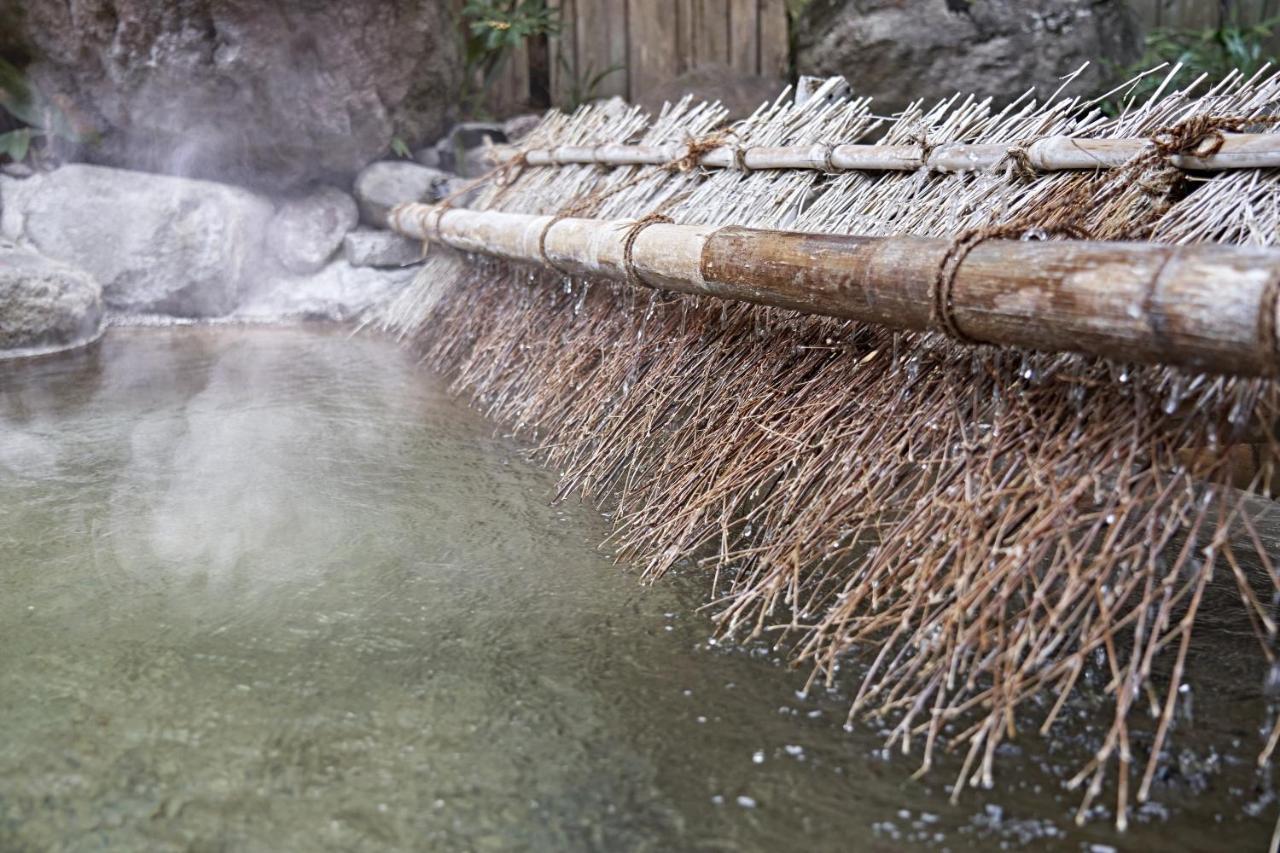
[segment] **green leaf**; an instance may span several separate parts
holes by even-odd
[[[32,131],[29,127],[0,134],[0,155],[6,155],[16,162],[20,162],[26,159],[29,150],[32,137]]]
[[[22,71],[0,58],[0,106],[20,121],[35,126],[40,125],[39,102]]]
[[[405,159],[411,159],[412,155],[408,146],[404,140],[398,136],[394,136],[390,142],[391,150],[398,156]]]

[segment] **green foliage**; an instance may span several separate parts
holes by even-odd
[[[557,32],[559,25],[558,10],[547,8],[545,0],[469,0],[462,11],[469,28],[468,48],[474,48],[474,55],[478,58],[492,56],[519,46],[528,37]],[[473,53],[469,50],[468,61],[472,58]]]
[[[19,69],[0,58],[0,108],[27,126],[0,134],[0,156],[6,156],[16,162],[24,161],[31,152],[33,141],[42,140],[46,143],[55,137],[75,142],[86,141],[65,112],[40,92]]]
[[[793,22],[801,16],[805,9],[811,2],[811,0],[786,0],[786,8],[790,18]]]
[[[395,155],[404,159],[412,159],[412,154],[408,145],[403,138],[394,135],[390,141],[390,146],[392,151]]]
[[[1155,28],[1146,35],[1144,55],[1136,64],[1120,70],[1126,80],[1165,63],[1172,64],[1181,63],[1184,67],[1183,73],[1188,81],[1203,74],[1215,83],[1237,68],[1247,78],[1275,59],[1268,44],[1280,22],[1280,16],[1249,25],[1225,23],[1216,28],[1196,29]],[[1154,93],[1165,76],[1158,73],[1145,76],[1125,95],[1125,99],[1140,104]],[[1117,115],[1121,104],[1112,102],[1106,105],[1107,111]]]
[[[559,10],[548,8],[545,0],[468,0],[462,10],[464,22],[464,58],[468,90],[464,97],[470,111],[476,111],[484,91],[499,74],[514,49],[532,37],[556,34],[560,28]]]
[[[31,128],[22,128],[0,134],[0,155],[8,156],[13,162],[20,162],[26,159],[30,146],[32,135]]]
[[[591,65],[587,65],[580,73],[574,71],[563,53],[557,57],[563,80],[567,82],[563,91],[565,100],[564,109],[571,112],[583,104],[595,100],[599,97],[599,87],[611,75],[623,70],[624,66],[620,64],[612,65],[597,73]]]
[[[798,76],[796,65],[796,57],[798,53],[798,37],[800,29],[800,21],[811,4],[812,0],[786,0],[786,9],[788,21],[788,70],[790,78],[794,82]]]

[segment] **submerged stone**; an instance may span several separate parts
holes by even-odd
[[[257,321],[272,321],[284,319],[333,321],[339,322],[357,319],[374,306],[387,299],[414,276],[414,270],[389,270],[353,266],[344,260],[335,260],[318,272],[310,275],[285,275],[268,276],[258,283],[234,316],[238,318]]]
[[[73,266],[55,261],[28,250],[0,246],[0,359],[17,356],[41,354],[81,346],[96,340],[103,331],[104,316],[101,287],[89,274]]]

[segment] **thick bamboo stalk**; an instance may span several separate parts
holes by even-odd
[[[1073,351],[1138,362],[1174,364],[1206,371],[1245,375],[1277,374],[1277,292],[1280,287],[1280,250],[1226,246],[1175,246],[1147,243],[992,240],[974,246],[955,270],[948,310],[956,328],[971,341],[1052,351]],[[453,209],[411,203],[392,210],[391,225],[405,235],[514,261],[545,264],[565,273],[635,281],[661,289],[707,295],[914,330],[941,329],[935,308],[940,268],[955,246],[951,240],[915,237],[863,237],[655,223],[636,231],[633,220],[597,220]]]
[[[1024,164],[1042,172],[1117,168],[1154,149],[1152,141],[1142,138],[1101,139],[1052,136],[1022,144],[948,143],[926,150],[916,145],[851,144],[737,148],[727,144],[702,153],[698,163],[707,168],[800,169],[831,171],[913,171],[923,167],[942,172],[985,170],[1002,163],[1014,149]],[[524,151],[524,161],[532,167],[573,164],[630,165],[661,165],[685,161],[691,150],[682,144],[656,146],[611,144],[597,147],[569,146]],[[1168,161],[1182,169],[1204,171],[1280,167],[1280,134],[1223,134],[1222,146],[1214,152],[1211,139],[1201,144],[1202,155],[1172,155]],[[512,149],[500,149],[499,158],[506,159]]]

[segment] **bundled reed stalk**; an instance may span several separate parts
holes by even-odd
[[[1274,379],[1216,375],[1067,354],[963,344],[943,336],[572,276],[557,271],[433,249],[414,286],[382,311],[379,322],[415,345],[493,417],[509,424],[563,474],[561,491],[615,507],[615,547],[656,579],[687,558],[707,567],[718,628],[729,637],[768,636],[813,669],[812,681],[832,682],[850,657],[864,665],[849,716],[891,720],[890,744],[920,753],[924,772],[942,747],[961,751],[964,764],[953,790],[991,785],[997,748],[1029,718],[1051,733],[1090,670],[1114,712],[1097,752],[1071,782],[1084,788],[1080,818],[1113,778],[1118,825],[1148,795],[1168,747],[1194,629],[1213,588],[1228,586],[1267,663],[1275,660],[1277,572],[1258,526],[1275,472],[1280,395]],[[971,171],[699,168],[698,156],[724,143],[721,108],[685,101],[650,122],[639,111],[598,107],[548,117],[526,143],[530,150],[617,144],[683,146],[697,156],[662,165],[513,164],[483,188],[473,209],[605,218],[664,216],[683,225],[731,225],[833,234],[956,237],[1013,223],[1040,236],[1069,233],[1107,240],[1269,245],[1280,235],[1280,172],[1267,168],[1194,175],[1147,149],[1119,169],[1036,173],[1014,157]],[[1107,119],[1089,102],[1058,96],[1039,106],[1029,94],[1003,110],[970,96],[880,119],[866,100],[775,102],[731,129],[734,145],[762,147],[875,143],[930,151],[954,142],[1024,148],[1045,137],[1133,140],[1207,117],[1230,117],[1237,128],[1270,133],[1280,77],[1236,78],[1196,95],[1167,83],[1152,101]],[[1277,723],[1258,758],[1266,763],[1280,738]]]

